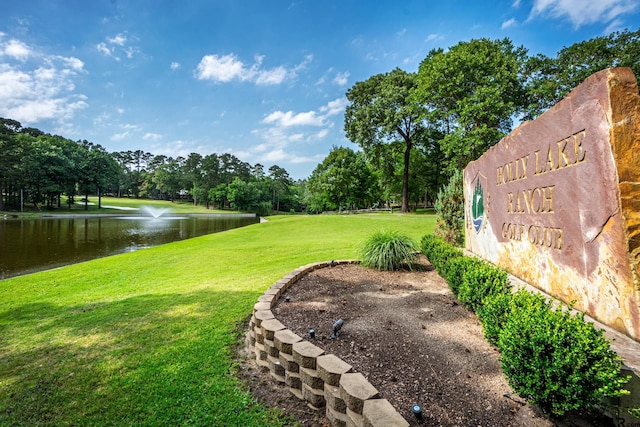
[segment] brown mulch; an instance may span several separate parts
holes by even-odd
[[[595,414],[571,414],[560,420],[550,420],[537,409],[513,394],[501,371],[498,351],[484,340],[482,329],[475,315],[463,307],[452,294],[446,283],[431,267],[423,257],[414,271],[385,272],[365,268],[359,265],[340,265],[311,272],[292,285],[287,294],[289,302],[281,298],[273,309],[276,318],[295,333],[310,341],[309,329],[315,329],[314,344],[352,365],[354,371],[362,373],[379,392],[381,398],[386,398],[412,426],[585,426],[612,426],[611,419]],[[240,363],[239,375],[248,385],[255,398],[268,406],[281,408],[303,426],[330,426],[322,408],[316,409],[298,400],[286,388],[275,383],[267,373],[261,373],[250,359],[239,355]],[[337,338],[331,339],[332,326],[340,318],[344,322]],[[415,403],[423,407],[423,415],[420,420],[412,414],[411,408]]]

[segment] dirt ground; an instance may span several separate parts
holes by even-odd
[[[368,269],[358,265],[340,265],[311,272],[293,285],[288,291],[289,303],[282,297],[273,310],[277,319],[298,335],[310,340],[309,329],[316,329],[314,344],[352,365],[354,371],[362,373],[412,426],[523,426],[531,427],[568,426],[612,426],[611,419],[593,414],[571,414],[561,420],[550,420],[533,407],[514,395],[501,371],[498,351],[484,340],[481,326],[476,317],[456,300],[445,282],[423,258],[414,271],[385,272]],[[289,393],[288,389],[273,382],[268,374],[260,373],[252,361],[244,360],[240,365],[239,373],[249,386],[255,398],[269,406],[281,408],[304,426],[330,426],[323,409],[312,408]],[[332,326],[339,318],[344,321],[337,338],[331,339]],[[415,418],[410,409],[415,403],[423,407],[422,419]]]

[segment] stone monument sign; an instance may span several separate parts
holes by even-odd
[[[560,102],[536,119],[521,125],[464,170],[465,217],[466,249],[502,267],[518,278],[567,303],[575,302],[575,308],[640,341],[640,98],[635,77],[629,68],[612,68],[592,75]]]

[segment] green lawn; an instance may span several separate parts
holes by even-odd
[[[269,222],[126,254],[104,258],[59,269],[0,281],[0,425],[22,426],[49,425],[115,426],[128,425],[170,426],[276,426],[285,423],[276,411],[254,404],[234,374],[233,347],[239,337],[238,327],[247,319],[258,296],[273,283],[295,268],[316,261],[356,258],[358,247],[368,235],[377,230],[396,230],[418,240],[433,229],[434,217],[430,215],[373,214],[345,216],[292,216],[272,217]]]

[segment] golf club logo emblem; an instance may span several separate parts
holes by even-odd
[[[478,234],[481,229],[485,219],[485,215],[484,196],[483,188],[480,179],[478,178],[474,189],[472,203],[472,217],[473,227]]]

